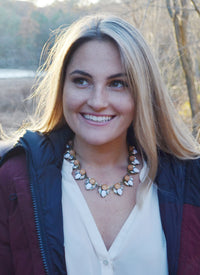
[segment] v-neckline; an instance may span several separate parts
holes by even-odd
[[[62,175],[63,179],[62,192],[63,221],[64,235],[65,259],[69,270],[76,272],[72,274],[77,274],[81,270],[85,274],[94,274],[98,269],[98,274],[114,274],[118,275],[124,272],[129,275],[133,269],[138,274],[145,274],[149,271],[153,274],[167,274],[167,257],[166,242],[161,222],[157,194],[157,187],[152,183],[151,187],[146,194],[142,206],[138,205],[132,210],[108,250],[97,226],[83,194],[77,183],[74,179],[71,173],[70,165],[63,163]],[[141,261],[147,263],[141,266]]]
[[[84,221],[84,224],[86,228],[92,243],[100,255],[103,253],[104,255],[108,255],[114,257],[117,252],[123,244],[126,237],[127,238],[128,238],[128,234],[130,231],[129,229],[131,225],[136,217],[139,209],[137,204],[134,206],[130,213],[118,232],[109,249],[107,249],[105,243],[98,227],[87,202],[78,185],[72,174],[72,167],[70,163],[66,160],[63,160],[67,163],[66,164],[70,166],[71,170],[70,172],[70,176],[72,180],[73,186],[75,190],[74,191],[78,193],[77,196],[74,196],[76,205],[79,210],[81,217]],[[142,169],[143,170],[144,166]]]

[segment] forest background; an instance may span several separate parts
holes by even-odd
[[[44,60],[40,58],[42,50],[47,40],[51,37],[51,44],[54,39],[52,34],[57,28],[61,29],[68,26],[74,21],[84,15],[91,14],[99,12],[116,14],[126,19],[141,31],[151,48],[158,63],[162,75],[171,97],[180,115],[198,140],[200,141],[200,24],[200,0],[107,0],[97,0],[94,2],[87,0],[56,0],[50,5],[43,7],[39,7],[35,4],[37,0],[22,1],[16,0],[0,0],[0,69],[22,69],[36,71]],[[32,112],[33,108],[32,102],[26,99],[32,91],[31,88],[34,82],[34,77],[18,78],[13,77],[5,78],[0,78],[0,123],[4,130],[13,130],[18,128],[23,120]]]

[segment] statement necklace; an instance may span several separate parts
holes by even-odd
[[[95,179],[93,178],[88,177],[85,169],[81,168],[80,162],[76,158],[76,153],[73,149],[73,143],[74,142],[70,141],[69,142],[66,146],[66,151],[64,155],[64,158],[72,164],[72,167],[74,171],[74,175],[73,175],[75,180],[81,180],[85,179],[85,182],[84,180],[86,190],[92,190],[97,189],[99,194],[103,198],[107,196],[110,192],[111,190],[116,194],[120,196],[124,193],[123,192],[124,186],[132,187],[134,184],[134,180],[132,175],[137,174],[141,171],[135,166],[140,164],[140,163],[136,157],[137,151],[134,146],[129,146],[128,149],[129,152],[128,157],[128,161],[127,174],[123,177],[122,181],[114,184],[115,185],[109,186],[106,184],[99,185]]]

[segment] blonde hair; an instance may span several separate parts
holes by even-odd
[[[98,39],[103,40],[109,39],[117,46],[121,57],[121,60],[127,74],[129,87],[135,102],[135,113],[133,119],[133,127],[128,130],[133,135],[134,141],[146,158],[149,168],[149,177],[153,180],[156,174],[158,163],[158,149],[182,159],[195,158],[199,153],[198,147],[191,135],[176,118],[177,115],[163,84],[157,65],[148,46],[142,36],[132,25],[118,17],[96,15],[85,17],[74,23],[66,30],[62,30],[60,34],[57,38],[54,45],[51,49],[45,64],[42,68],[42,72],[45,73],[36,90],[36,93],[40,98],[36,114],[37,119],[35,120],[33,129],[44,133],[48,133],[65,125],[67,126],[63,115],[62,98],[66,69],[71,57],[78,47],[87,41]]]

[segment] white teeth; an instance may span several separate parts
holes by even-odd
[[[113,118],[110,116],[97,116],[86,114],[84,115],[83,115],[85,119],[90,120],[96,122],[106,122],[111,120]]]

